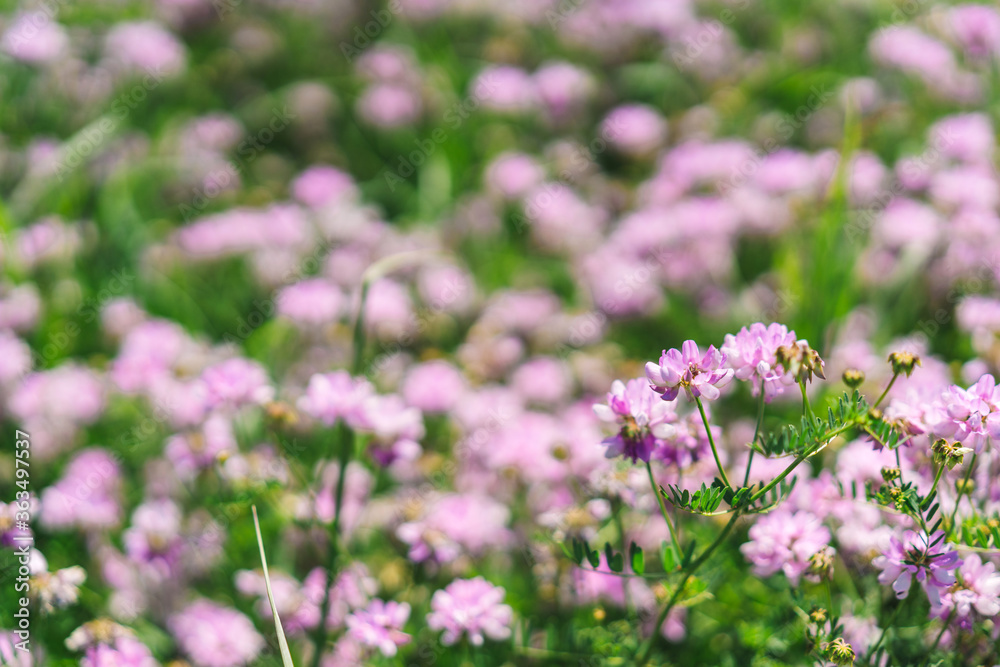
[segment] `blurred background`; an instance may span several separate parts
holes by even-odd
[[[435,573],[407,570],[392,505],[430,478],[434,488],[479,489],[504,506],[483,551],[530,556],[531,574],[505,584],[519,615],[541,609],[568,624],[552,557],[536,553],[567,521],[545,513],[587,501],[566,478],[605,471],[600,429],[588,407],[615,379],[640,376],[643,362],[689,338],[708,344],[752,322],[782,322],[822,353],[833,382],[847,366],[867,372],[866,390],[880,392],[891,373],[882,360],[891,344],[925,355],[940,376],[971,382],[1000,363],[1000,228],[995,126],[1000,108],[1000,13],[993,4],[872,0],[506,0],[135,0],[1,2],[0,23],[0,417],[32,434],[36,492],[58,482],[71,455],[96,444],[117,453],[123,501],[112,505],[106,526],[124,527],[132,508],[157,496],[173,497],[196,522],[225,519],[234,532],[208,567],[178,579],[204,595],[229,596],[250,615],[253,604],[233,593],[233,572],[257,562],[246,501],[263,497],[287,512],[265,523],[279,566],[302,573],[322,559],[294,549],[309,542],[306,527],[289,539],[282,526],[295,504],[331,482],[289,482],[318,464],[325,436],[294,412],[312,373],[351,367],[363,275],[373,276],[365,303],[362,375],[395,402],[383,412],[398,417],[358,486],[358,525],[379,534],[358,559],[384,572],[383,591],[429,591]],[[51,568],[85,564],[90,575],[81,607],[42,630],[54,660],[72,660],[61,639],[86,620],[107,612],[125,585],[105,571],[122,539],[69,518],[40,532]],[[265,367],[272,402],[214,449],[199,384],[207,367],[236,355]],[[698,618],[687,655],[747,660],[766,644],[771,620],[751,621],[704,651],[719,624]],[[160,611],[147,600],[130,619],[162,659],[174,655]],[[261,465],[266,491],[206,476],[222,451],[237,454],[241,480]],[[210,453],[200,464],[164,452],[165,440],[195,433]],[[458,447],[481,441],[470,456],[492,470],[510,470],[531,494],[523,508],[508,479],[468,467]],[[754,609],[755,603],[723,595],[716,609]],[[745,419],[729,444],[736,461],[748,436]],[[289,456],[290,471],[266,451],[247,448],[265,442]],[[290,430],[280,446],[266,428],[275,422]],[[753,415],[755,399],[740,394],[730,400]],[[542,486],[560,490],[561,500],[539,500]]]

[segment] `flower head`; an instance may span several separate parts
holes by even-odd
[[[780,367],[778,363],[777,354],[779,347],[795,345],[796,339],[794,331],[789,331],[786,326],[775,323],[766,326],[761,323],[754,323],[749,328],[743,327],[738,334],[727,334],[721,350],[725,357],[725,365],[734,370],[736,379],[751,381],[754,396],[758,396],[763,384],[767,401],[783,392],[785,387],[794,384],[795,378]]]
[[[513,615],[511,607],[502,603],[506,591],[501,587],[494,586],[481,577],[467,580],[455,580],[444,589],[435,592],[431,602],[432,611],[427,617],[428,626],[435,630],[443,630],[442,643],[450,646],[458,641],[463,633],[467,633],[470,643],[476,646],[483,645],[484,635],[495,640],[504,640],[511,635],[510,625]]]
[[[793,584],[797,584],[803,574],[816,574],[814,555],[828,548],[831,537],[829,529],[812,513],[803,511],[792,513],[785,510],[779,510],[763,516],[749,531],[751,541],[741,546],[741,550],[745,557],[753,563],[755,575],[768,576],[782,570]]]
[[[976,384],[966,389],[956,386],[948,387],[942,396],[940,409],[937,413],[939,418],[934,425],[934,431],[946,437],[951,437],[981,453],[989,437],[1000,440],[1000,387],[996,387],[994,376],[987,374],[982,376]]]
[[[992,618],[1000,613],[1000,576],[993,562],[984,562],[977,554],[965,558],[958,571],[960,582],[941,595],[941,605],[931,609],[931,613],[945,619],[955,612],[955,621],[962,629],[971,630],[975,618]]]
[[[962,564],[957,551],[949,550],[944,541],[945,533],[939,530],[930,535],[908,531],[904,532],[902,541],[893,536],[887,551],[873,560],[872,564],[882,570],[878,581],[884,585],[891,582],[898,599],[907,597],[914,576],[921,583],[931,602],[932,607],[941,606],[941,592],[956,582],[955,569]]]
[[[662,399],[643,377],[623,383],[619,379],[613,382],[605,404],[595,404],[592,409],[601,421],[615,424],[620,428],[619,433],[603,441],[608,447],[606,454],[608,458],[620,456],[648,462],[659,438],[671,437],[674,429],[669,423],[678,419],[670,405]]]
[[[203,667],[234,667],[247,664],[255,660],[265,646],[264,638],[258,633],[250,619],[238,611],[207,600],[198,600],[171,617],[167,625],[181,649],[195,665]]]
[[[726,357],[712,345],[702,354],[696,342],[688,339],[682,345],[681,350],[674,349],[664,350],[658,363],[648,362],[645,367],[647,376],[654,390],[662,396],[663,400],[674,400],[682,387],[693,397],[703,396],[708,400],[715,400],[721,395],[719,389],[729,383],[735,374],[732,368],[725,369],[721,368]]]
[[[356,611],[347,617],[346,622],[349,635],[363,645],[378,649],[386,657],[396,656],[398,646],[408,643],[412,637],[400,631],[410,615],[410,607],[408,603],[386,602],[375,598],[366,609]]]

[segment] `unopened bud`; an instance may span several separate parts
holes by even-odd
[[[266,411],[269,418],[280,425],[285,426],[294,426],[299,420],[298,414],[290,404],[278,401],[274,401],[266,404]]]
[[[961,494],[971,494],[975,488],[975,480],[971,479],[962,479],[956,480],[955,484],[957,492]]]
[[[944,439],[938,439],[932,444],[931,449],[933,453],[934,461],[940,465],[947,465],[950,470],[962,463],[964,458],[964,454],[972,450],[968,448],[961,447],[957,442],[951,443]]]
[[[825,623],[828,617],[828,613],[826,609],[814,606],[810,611],[809,616],[812,622],[817,624],[817,625]]]
[[[810,564],[807,570],[807,576],[817,580],[832,580],[833,576],[834,556],[834,551],[829,547],[825,547],[813,554],[809,560]]]
[[[826,379],[824,372],[824,363],[818,353],[810,347],[807,341],[801,340],[792,345],[778,347],[776,354],[776,361],[786,372],[790,374],[798,381],[811,381],[814,374],[822,379]]]
[[[842,377],[843,382],[850,388],[855,389],[859,387],[865,380],[865,374],[860,370],[851,368],[844,371]]]
[[[881,470],[881,474],[886,483],[890,483],[890,484],[901,476],[901,472],[899,468],[893,467],[883,467]]]
[[[919,357],[907,351],[894,352],[889,355],[888,360],[892,368],[894,375],[904,374],[908,377],[912,374],[914,367],[922,365]]]
[[[843,638],[840,638],[828,643],[824,647],[827,658],[837,666],[853,665],[856,658],[855,653],[851,645],[845,642]]]

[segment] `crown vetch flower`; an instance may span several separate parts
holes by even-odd
[[[741,552],[753,565],[754,573],[760,576],[769,576],[782,570],[793,584],[797,586],[799,579],[813,567],[812,556],[828,547],[831,537],[829,529],[820,522],[819,518],[809,512],[799,511],[792,513],[783,508],[762,517],[749,531],[751,541],[741,546]]]
[[[736,379],[752,382],[752,395],[758,396],[763,383],[766,401],[783,392],[785,387],[794,385],[795,378],[778,365],[777,352],[780,347],[795,345],[797,339],[794,331],[789,331],[786,326],[775,323],[766,326],[762,323],[754,323],[749,328],[745,327],[736,334],[726,334],[721,351],[725,357],[725,366],[734,370]]]
[[[955,612],[955,621],[961,629],[971,630],[976,617],[985,618],[992,618],[1000,614],[1000,576],[993,562],[983,562],[979,555],[973,554],[965,559],[958,571],[960,582],[944,593],[939,607],[932,608],[931,614],[946,620]]]
[[[343,370],[325,374],[316,374],[311,377],[306,393],[298,402],[298,407],[307,414],[329,426],[333,425],[340,417],[354,428],[364,428],[369,426],[369,417],[365,409],[367,401],[375,394],[374,388],[367,380],[354,378],[347,372]]]
[[[658,363],[648,362],[645,367],[646,375],[655,391],[668,401],[675,399],[682,387],[693,397],[703,396],[708,400],[716,400],[720,395],[720,389],[732,380],[735,372],[730,368],[721,368],[726,356],[712,345],[702,354],[696,342],[688,339],[682,345],[681,350],[674,349],[664,350]]]
[[[206,667],[235,667],[253,662],[265,647],[265,640],[256,630],[249,618],[234,609],[203,599],[192,603],[168,619],[168,626],[182,652],[188,656],[194,664]]]
[[[615,379],[607,396],[607,404],[594,404],[593,411],[601,421],[618,425],[620,430],[618,434],[604,440],[602,444],[607,445],[606,458],[625,456],[633,461],[640,460],[648,462],[659,438],[669,438],[675,430],[668,422],[676,421],[677,417],[669,403],[662,400],[657,392],[651,388],[648,381],[643,378],[629,380],[627,384]]]
[[[263,404],[273,399],[274,390],[269,381],[266,370],[258,363],[241,358],[232,358],[210,366],[203,371],[202,376],[206,391],[208,404],[212,407],[226,406],[237,408],[247,405]]]
[[[86,652],[79,662],[82,667],[158,667],[158,663],[145,645],[136,638],[132,630],[105,618],[86,623],[75,630],[65,642],[67,648]]]
[[[890,540],[890,546],[885,553],[873,559],[872,564],[883,571],[879,576],[879,582],[884,585],[892,582],[892,587],[898,599],[907,597],[914,576],[919,581],[927,594],[932,606],[938,608],[941,604],[941,592],[956,582],[955,570],[962,564],[957,551],[948,549],[944,541],[944,532],[939,530],[930,535],[908,531],[904,532],[902,541],[893,536]]]
[[[943,408],[948,417],[935,425],[935,431],[947,437],[953,437],[964,445],[972,447],[977,453],[981,453],[988,437],[1000,438],[1000,390],[992,375],[987,374],[982,376],[976,384],[966,389],[956,386],[947,388],[942,396]]]
[[[398,646],[408,643],[412,638],[400,630],[409,618],[410,610],[409,604],[392,601],[386,602],[375,598],[366,609],[356,611],[345,618],[349,635],[362,644],[377,649],[386,657],[396,656]]]
[[[463,633],[467,633],[471,644],[478,646],[484,644],[484,635],[494,640],[506,640],[511,634],[510,626],[513,616],[511,607],[502,603],[505,595],[504,588],[493,585],[480,576],[469,580],[455,580],[444,589],[436,591],[431,602],[432,611],[427,617],[428,627],[434,630],[443,630],[442,643],[449,646],[459,641]]]

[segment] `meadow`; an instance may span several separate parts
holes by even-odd
[[[0,0],[0,667],[494,666],[998,666],[1000,658],[1000,197],[996,127],[1000,119],[1000,9],[997,4],[916,0]]]

